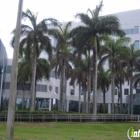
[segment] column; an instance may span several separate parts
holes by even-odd
[[[111,114],[111,105],[112,104],[108,103],[108,114]]]
[[[51,103],[52,101],[50,97],[49,104],[49,111],[51,111]]]
[[[66,110],[68,113],[69,109],[69,100],[67,100],[67,106]]]

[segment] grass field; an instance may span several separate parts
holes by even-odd
[[[15,125],[15,132],[14,136],[15,140],[128,140],[127,136],[126,135],[127,131],[130,127],[134,127],[136,130],[140,127],[140,123],[77,123],[57,122],[58,123],[53,122],[39,123],[19,122],[20,123],[16,122]],[[0,140],[5,140],[6,122],[0,122]],[[140,138],[136,138],[139,139],[140,139]]]

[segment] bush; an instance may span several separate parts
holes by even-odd
[[[27,110],[17,110],[16,109],[15,114],[79,114],[77,112],[69,111],[71,112],[59,111],[54,111],[56,110],[52,111],[35,111],[31,112]],[[1,111],[0,114],[7,114],[7,111]]]

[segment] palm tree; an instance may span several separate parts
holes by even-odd
[[[77,85],[78,83],[81,88],[82,86],[82,90],[84,97],[84,102],[83,111],[85,114],[86,110],[86,95],[87,87],[86,89],[87,85],[87,65],[88,65],[86,60],[84,59],[78,59],[78,57],[74,59],[76,60],[73,62],[75,67],[71,70],[70,75],[70,80],[71,78],[70,84],[74,84],[76,81]],[[81,101],[82,100],[79,100],[79,112],[80,114]],[[79,99],[81,99],[80,96],[81,98],[81,92],[79,87]]]
[[[122,86],[126,80],[127,82],[128,80],[128,76],[129,78],[127,71],[126,70],[126,66],[127,60],[123,59],[125,60],[122,60],[119,68],[116,72],[115,74],[116,86],[117,86],[119,91],[118,94],[118,104],[120,101],[120,114],[123,114],[123,110],[122,97]]]
[[[57,25],[57,21],[55,19],[51,18],[47,19],[43,19],[41,22],[37,23],[37,14],[33,14],[28,8],[26,11],[27,12],[23,12],[22,17],[23,20],[25,20],[27,19],[30,23],[31,26],[24,24],[21,25],[21,34],[20,49],[20,53],[24,52],[24,54],[28,61],[30,66],[32,67],[31,74],[32,72],[31,79],[31,102],[30,111],[33,111],[35,108],[35,90],[36,72],[37,62],[37,58],[39,55],[39,49],[44,50],[49,53],[48,54],[50,57],[51,55],[52,48],[51,44],[50,39],[47,35],[49,29],[48,28],[49,25],[53,25]],[[14,36],[11,43],[13,44],[14,40]],[[26,48],[25,51],[22,50],[25,48]],[[15,31],[14,29],[13,34]],[[51,21],[51,24],[50,23]]]
[[[140,50],[136,50],[134,44],[131,44],[130,47],[127,47],[128,50],[127,55],[127,62],[128,60],[127,67],[128,71],[127,71],[129,75],[130,87],[130,114],[133,114],[133,80],[134,82],[133,77],[133,73],[140,68],[139,58],[140,56]],[[137,82],[135,80],[135,86]]]
[[[87,64],[87,95],[88,93],[87,98],[86,112],[89,113],[90,113],[90,103],[91,89],[91,85],[92,87],[91,82],[91,70],[92,72],[91,67],[92,63],[91,62],[92,57],[91,54],[91,43],[92,42],[88,41],[85,46],[83,46],[80,50],[79,47],[76,43],[75,45],[75,40],[73,40],[73,44],[72,44],[74,48],[74,56],[77,56],[77,59],[80,60],[81,60],[83,56],[86,60]],[[72,61],[76,61],[75,59]]]
[[[55,71],[59,73],[60,75],[60,110],[62,111],[66,110],[66,93],[67,79],[69,74],[69,70],[72,68],[69,62],[72,57],[71,39],[70,41],[69,36],[71,24],[71,22],[68,22],[62,29],[60,25],[59,28],[60,29],[50,29],[49,31],[49,35],[52,35],[57,41],[56,49],[55,47],[54,49],[56,53],[55,57],[51,60],[51,63],[54,68],[55,66]]]
[[[30,80],[31,76],[31,69],[28,64],[26,60],[26,59],[23,58],[23,60],[22,58],[18,64],[18,71],[17,84],[22,86],[23,91],[22,102],[22,111],[24,109],[24,105],[25,91],[25,83]]]
[[[28,63],[27,59],[23,58],[22,58],[18,64],[18,83],[22,85],[23,91],[22,105],[22,109],[23,109],[24,103],[25,87],[25,83],[27,82],[30,82],[31,76],[32,75],[31,72],[31,68],[28,64]],[[35,79],[36,80],[35,83],[35,85],[37,81],[42,80],[42,78],[44,78],[48,80],[49,80],[50,74],[49,76],[50,72],[50,65],[48,61],[46,59],[42,58],[38,58],[37,61],[37,65],[36,69],[37,67],[36,71],[37,71]],[[35,99],[36,97],[36,89],[35,91]],[[35,86],[36,88],[36,85]]]
[[[76,17],[79,17],[82,22],[83,22],[84,26],[80,26],[75,28],[71,31],[71,37],[73,37],[76,41],[79,46],[81,46],[87,42],[88,40],[92,41],[92,46],[93,54],[93,70],[94,72],[93,77],[93,81],[94,99],[93,103],[94,109],[94,113],[96,116],[97,112],[97,49],[99,46],[98,39],[99,35],[109,35],[113,34],[118,35],[124,35],[124,33],[120,28],[120,26],[118,18],[112,15],[110,16],[99,16],[100,10],[101,12],[103,5],[103,3],[102,0],[98,6],[96,6],[95,10],[91,11],[90,9],[88,10],[91,14],[91,18],[88,14],[81,13],[76,15]]]
[[[106,61],[109,60],[109,65],[111,66],[109,66],[111,70],[111,94],[112,102],[112,106],[111,111],[112,109],[112,115],[114,112],[114,101],[115,85],[115,73],[119,70],[120,70],[121,65],[121,61],[124,57],[125,59],[126,53],[126,48],[124,46],[125,43],[130,41],[130,39],[126,37],[116,39],[116,40],[110,37],[110,38],[107,39],[103,48],[102,47],[102,51],[101,53],[103,56],[100,61],[101,64]]]
[[[111,81],[110,71],[108,70],[104,70],[103,66],[102,68],[98,70],[98,89],[102,89],[101,90],[103,94],[103,111],[105,114],[105,103],[106,101],[105,102],[106,98],[105,99],[106,95],[105,95],[109,88]]]

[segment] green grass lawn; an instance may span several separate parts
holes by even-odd
[[[17,140],[72,140],[73,137],[73,140],[128,140],[127,135],[126,137],[127,130],[131,127],[135,127],[133,128],[138,129],[140,126],[140,124],[138,123],[93,123],[95,122],[87,123],[77,123],[71,122],[73,123],[63,122],[56,122],[58,123],[52,122],[40,123],[20,122],[16,122],[15,125],[15,131],[14,138]],[[5,140],[6,122],[0,122],[0,140]],[[140,139],[140,138],[136,138],[139,139]]]

